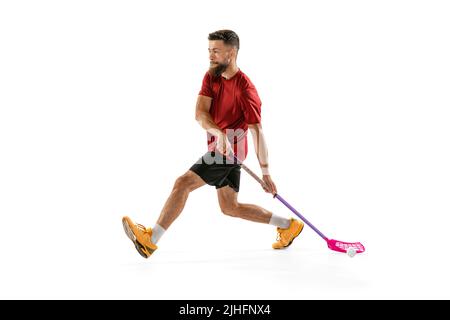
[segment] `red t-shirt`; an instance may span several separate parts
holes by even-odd
[[[218,77],[214,77],[208,72],[205,74],[199,95],[207,96],[212,98],[212,103],[209,111],[213,120],[227,135],[229,140],[234,147],[235,155],[242,161],[246,158],[248,149],[247,144],[247,133],[249,124],[261,123],[261,101],[255,87],[249,78],[240,70],[231,78],[226,80],[223,76]],[[215,148],[215,137],[208,133],[207,135],[208,143],[208,150],[212,152]]]

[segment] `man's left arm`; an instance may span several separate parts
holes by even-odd
[[[252,136],[256,154],[262,171],[263,176],[263,180],[267,186],[263,186],[264,190],[275,195],[277,193],[277,189],[275,184],[272,180],[269,171],[268,151],[266,142],[262,127],[260,123],[255,124],[249,124],[248,126]]]

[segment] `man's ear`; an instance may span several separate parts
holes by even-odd
[[[231,52],[231,57],[236,59],[237,57],[237,49],[236,47],[232,47]]]

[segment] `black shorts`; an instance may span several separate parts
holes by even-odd
[[[234,191],[239,192],[240,178],[240,172],[241,166],[235,162],[232,162],[218,152],[208,152],[199,159],[190,169],[192,171],[198,175],[209,185],[214,186],[218,189],[229,185]]]

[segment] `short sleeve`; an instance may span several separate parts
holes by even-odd
[[[203,79],[202,84],[201,91],[200,89],[199,95],[211,97],[211,98],[213,97],[213,93],[211,80],[211,76],[208,71],[206,73]]]
[[[245,122],[248,124],[255,124],[261,122],[261,101],[258,95],[256,88],[252,85],[251,85],[243,92],[241,104],[242,106],[242,110],[244,114]]]

